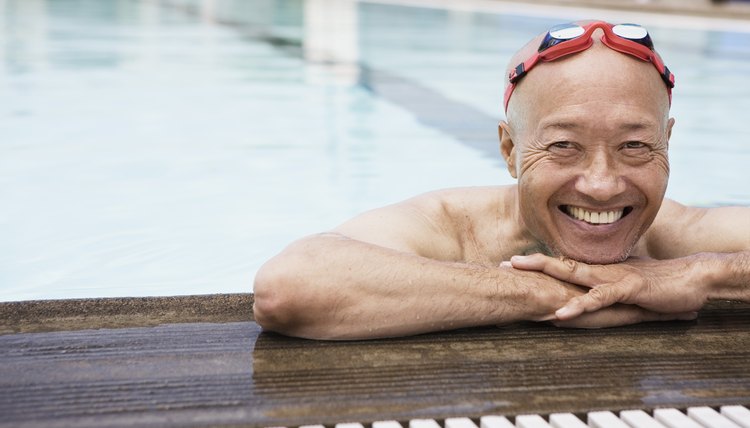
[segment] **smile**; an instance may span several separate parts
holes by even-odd
[[[563,211],[567,213],[571,217],[577,220],[583,221],[590,224],[599,225],[614,223],[633,210],[631,207],[626,207],[618,210],[600,211],[593,211],[580,207],[566,205],[561,207]]]

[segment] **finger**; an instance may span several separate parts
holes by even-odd
[[[513,256],[510,261],[513,267],[518,269],[538,271],[542,272],[559,280],[589,287],[597,286],[597,279],[593,274],[591,266],[566,257],[555,258],[539,254],[535,254],[527,256]]]
[[[590,289],[587,293],[573,298],[564,306],[555,312],[556,317],[561,320],[568,320],[576,317],[586,312],[593,312],[612,305],[618,302],[622,302],[625,298],[623,291],[623,287],[620,287],[615,284],[606,284]]]
[[[697,318],[698,312],[689,312],[666,314],[649,311],[639,307],[630,305],[618,305],[597,312],[584,314],[581,316],[572,320],[562,321],[553,321],[553,324],[560,327],[579,328],[603,328],[633,324],[643,322],[658,321],[693,320]]]
[[[546,259],[550,257],[537,253],[525,256],[516,255],[511,257],[510,261],[514,268],[526,270],[533,270],[538,271],[542,270],[546,263]]]
[[[636,306],[628,305],[617,305],[595,312],[589,313],[585,313],[573,319],[553,321],[553,324],[559,327],[578,328],[603,328],[626,325],[632,324],[647,320],[646,310]]]

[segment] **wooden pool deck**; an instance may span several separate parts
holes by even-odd
[[[497,328],[478,328],[389,340],[341,342],[321,342],[284,337],[262,331],[252,319],[250,294],[190,297],[6,303],[0,305],[0,427],[227,426],[289,426],[350,421],[366,423],[381,419],[443,418],[456,416],[509,415],[566,411],[580,414],[592,410],[650,409],[666,406],[684,407],[697,405],[750,404],[750,305],[730,303],[711,304],[696,321],[656,323],[600,330],[568,330],[544,324],[523,323]]]

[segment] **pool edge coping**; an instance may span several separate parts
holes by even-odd
[[[218,323],[253,321],[253,309],[254,295],[250,293],[144,297],[98,298],[0,302],[0,335],[80,330],[105,328],[110,329],[136,327],[145,327],[166,324],[207,322]]]

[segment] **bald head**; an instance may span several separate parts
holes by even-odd
[[[661,77],[652,64],[608,48],[600,39],[603,33],[602,29],[596,29],[592,36],[593,45],[588,50],[563,57],[551,62],[540,62],[517,83],[509,103],[506,114],[509,122],[520,128],[535,109],[550,104],[546,102],[558,97],[564,97],[572,91],[587,90],[597,94],[601,89],[608,89],[605,95],[610,102],[627,102],[620,96],[637,94],[651,99],[660,112],[660,116],[666,118],[669,110],[669,97]],[[510,84],[508,77],[515,67],[535,54],[546,32],[533,38],[514,54],[506,68],[505,88]],[[579,21],[575,23],[583,26],[594,21]]]

